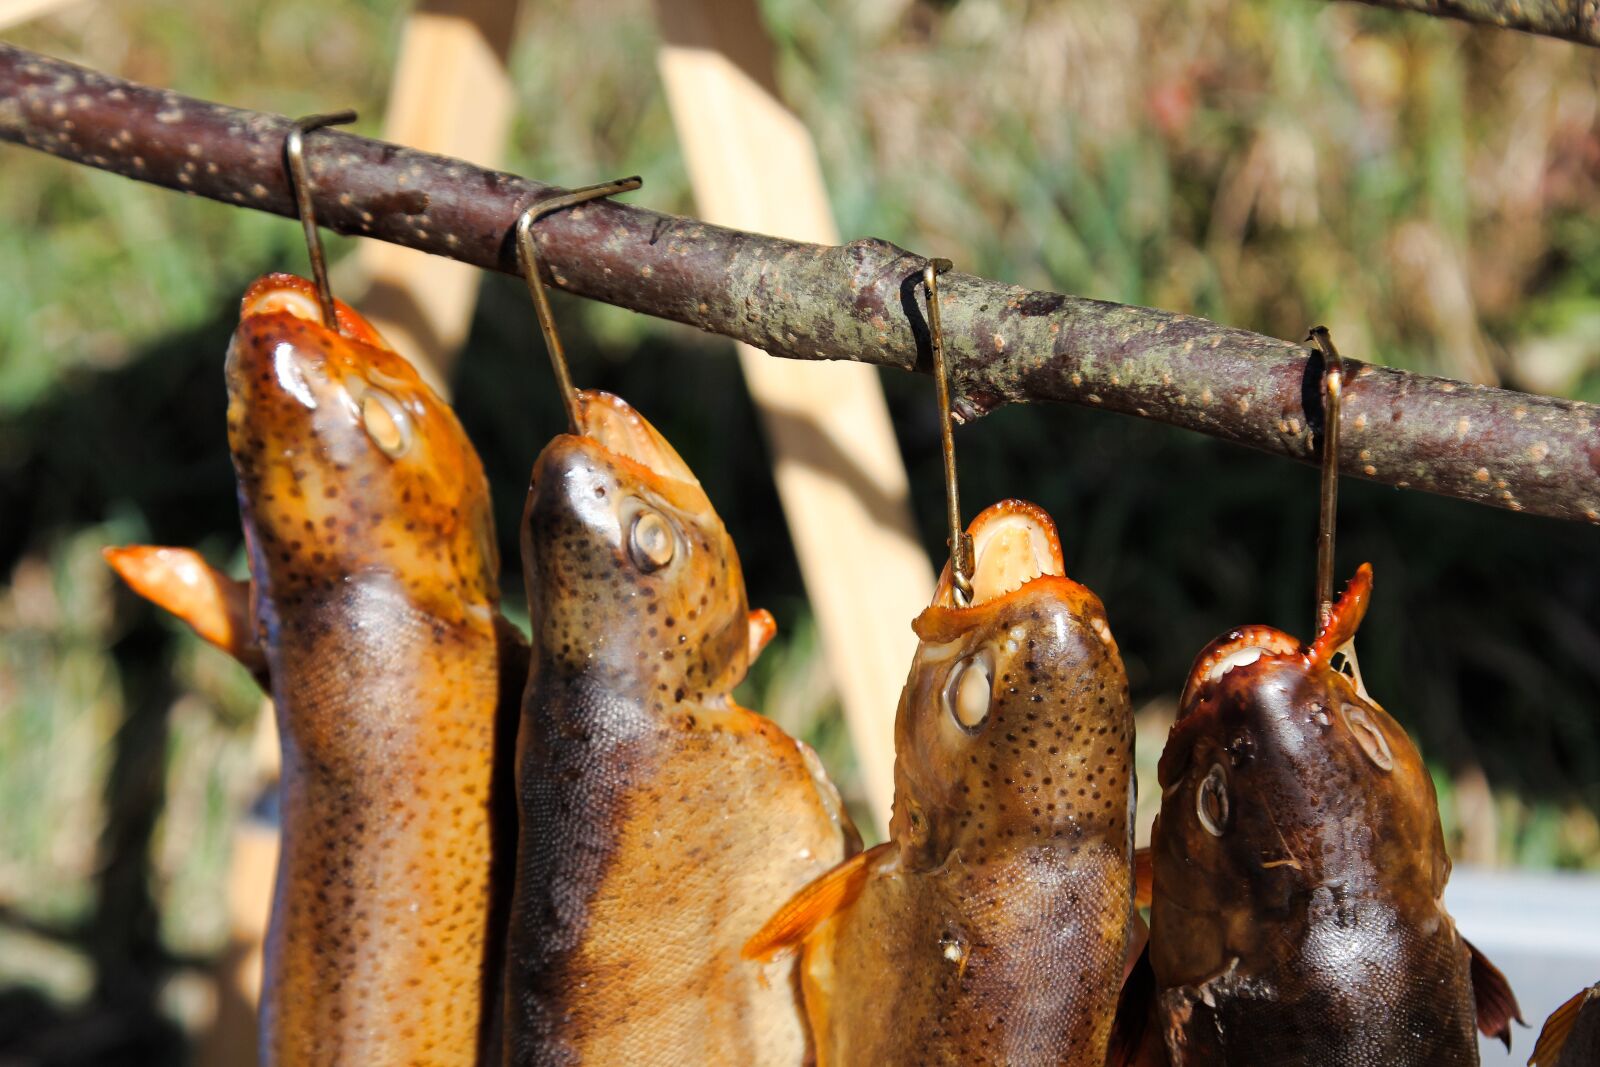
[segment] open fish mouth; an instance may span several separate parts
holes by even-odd
[[[314,283],[297,275],[275,272],[258,278],[247,290],[241,302],[241,321],[255,316],[282,313],[313,323],[365,344],[388,351],[394,351],[380,333],[358,313],[341,301],[335,301],[336,329],[324,323],[317,292]]]
[[[1301,652],[1299,641],[1284,632],[1268,626],[1250,626],[1233,631],[1214,641],[1201,652],[1192,667],[1180,704],[1180,716],[1194,709],[1196,697],[1217,684],[1231,671],[1250,666],[1263,658],[1297,654]]]
[[[1022,588],[1030,582],[1045,575],[1065,577],[1065,570],[1061,547],[1053,521],[1039,506],[1019,500],[1006,500],[993,505],[980,514],[969,527],[974,560],[972,607],[988,603]]]
[[[581,434],[612,454],[639,464],[659,476],[699,486],[698,479],[672,446],[648,421],[626,402],[614,395],[600,390],[581,390],[577,394]]]

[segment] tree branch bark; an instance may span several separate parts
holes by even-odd
[[[1359,0],[1367,5],[1450,18],[1562,39],[1600,48],[1600,3],[1595,0]]]
[[[1320,412],[1317,357],[1305,347],[1190,316],[1044,292],[952,272],[941,279],[942,308],[955,411],[968,421],[1008,403],[1054,401],[1098,407],[1155,420],[1302,461],[1315,460]],[[851,360],[927,372],[927,335],[918,282],[924,259],[881,240],[865,239],[832,248],[731,230],[612,201],[556,213],[538,224],[541,253],[552,283],[571,292],[743,341],[786,358]],[[1529,513],[1600,523],[1600,406],[1427,377],[1347,360],[1340,466],[1349,475]],[[296,214],[281,154],[289,120],[155,90],[0,43],[0,139],[183,192],[290,217]],[[333,130],[318,130],[306,139],[319,221],[335,231],[388,241],[510,274],[517,273],[512,228],[526,206],[559,190],[549,185]]]

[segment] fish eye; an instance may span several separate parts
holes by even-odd
[[[1393,769],[1393,759],[1391,750],[1381,731],[1369,719],[1365,710],[1357,706],[1346,703],[1341,706],[1341,713],[1352,734],[1367,757],[1380,769],[1387,772]]]
[[[1196,812],[1202,827],[1212,836],[1221,838],[1228,826],[1230,807],[1224,771],[1220,764],[1214,764],[1198,787],[1196,798]]]
[[[675,542],[671,528],[664,517],[658,512],[643,508],[633,519],[629,536],[629,551],[634,564],[643,572],[649,573],[667,565],[673,558],[675,551]]]
[[[400,404],[389,394],[377,388],[369,387],[362,392],[360,404],[361,420],[366,433],[384,454],[396,459],[404,455],[410,448],[413,437],[411,420]]]
[[[993,668],[987,653],[980,653],[960,661],[950,673],[942,695],[943,706],[966,732],[976,732],[983,724],[989,713],[992,695]]]

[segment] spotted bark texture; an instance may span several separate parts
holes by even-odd
[[[951,271],[942,279],[942,309],[955,412],[968,421],[1009,403],[1052,401],[1091,406],[1147,418],[1306,462],[1317,459],[1320,437],[1319,356],[1303,346],[1180,314],[1026,289]],[[538,239],[550,282],[567,291],[749,343],[786,359],[843,359],[927,373],[927,332],[919,284],[924,258],[880,240],[862,239],[832,248],[741,232],[613,201],[563,211],[538,223]],[[1600,406],[1419,375],[1349,361],[1339,462],[1346,475],[1529,513],[1600,523]],[[131,178],[290,217],[295,211],[281,152],[290,121],[148,88],[0,43],[0,138]],[[560,191],[553,186],[334,130],[318,130],[305,138],[318,219],[334,231],[383,240],[515,275],[514,223],[526,206]]]
[[[1563,39],[1591,46],[1600,46],[1600,4],[1593,0],[1361,0],[1369,5],[1445,17]]]

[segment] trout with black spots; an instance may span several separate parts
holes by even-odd
[[[740,958],[740,947],[781,902],[859,847],[859,840],[813,752],[770,721],[735,704],[730,693],[774,628],[770,614],[749,611],[735,547],[695,477],[670,445],[626,403],[603,392],[577,393],[582,433],[556,436],[535,463],[522,533],[532,637],[532,661],[518,746],[517,784],[522,822],[508,952],[507,992],[508,1064],[802,1064],[809,1053],[792,961],[763,965]]]
[[[1338,655],[1353,638],[1371,597],[1371,568],[1363,564],[1313,643],[1305,646],[1283,631],[1257,626],[1234,631],[1213,642],[1196,659],[1158,769],[1164,800],[1152,836],[1153,878],[1149,961],[1153,965],[1155,1037],[1174,1067],[1412,1067],[1478,1064],[1477,1029],[1506,1041],[1518,1008],[1503,977],[1458,932],[1441,901],[1450,870],[1432,780],[1408,735],[1367,693],[1350,661]]]
[[[227,359],[228,429],[252,578],[250,586],[222,577],[185,549],[111,549],[106,555],[136,590],[171,609],[250,668],[272,691],[283,746],[282,843],[262,987],[260,1052],[262,1064],[451,1065],[494,1061],[501,944],[512,828],[509,756],[517,699],[526,675],[526,645],[498,615],[498,562],[482,465],[452,412],[364,320],[340,303],[337,332],[323,326],[311,282],[270,274],[249,287]]]
[[[913,623],[920,642],[897,714],[894,810],[889,841],[849,861],[799,894],[746,946],[746,954],[761,959],[799,945],[807,1005],[821,1065],[940,1064],[1058,1064],[1099,1067],[1106,1063],[1115,1007],[1133,928],[1132,890],[1133,730],[1125,672],[1098,597],[1066,576],[1054,523],[1035,505],[1009,500],[988,508],[970,526],[975,561],[972,604],[958,607],[947,567],[928,609]]]

